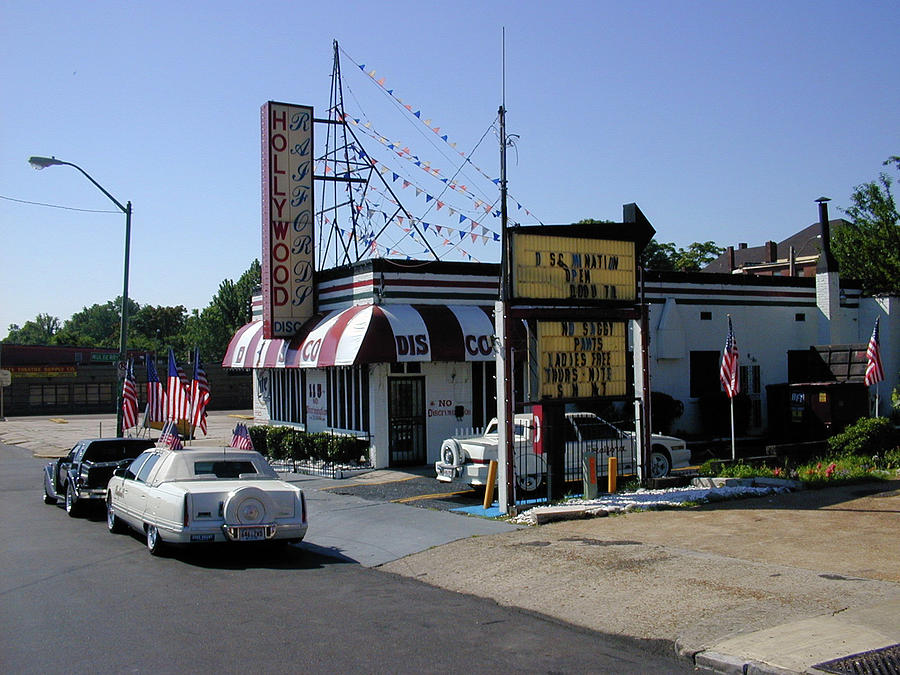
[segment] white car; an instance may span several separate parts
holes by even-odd
[[[255,451],[232,448],[195,448],[176,450],[156,447],[142,453],[128,465],[116,470],[107,487],[106,497],[108,530],[113,533],[124,532],[128,526],[145,535],[150,554],[157,555],[166,544],[185,544],[201,542],[258,542],[265,541],[300,542],[308,528],[305,498],[301,489],[282,480],[261,454]]]
[[[582,480],[581,455],[585,450],[598,453],[597,476],[606,476],[609,455],[617,456],[619,473],[635,473],[637,464],[634,433],[620,430],[592,413],[573,412],[566,413],[565,448],[566,480]],[[485,486],[490,461],[498,458],[498,425],[496,418],[490,421],[483,434],[477,437],[447,439],[442,443],[440,459],[435,463],[437,481],[448,482],[459,480],[474,486]],[[520,414],[514,416],[514,461],[518,488],[525,492],[533,492],[543,484],[547,469],[544,455],[534,452],[533,430],[534,424],[532,414]],[[650,469],[651,478],[659,478],[668,475],[672,469],[680,469],[690,465],[691,454],[684,440],[652,433],[651,440]]]

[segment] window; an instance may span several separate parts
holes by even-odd
[[[739,366],[739,372],[742,391],[749,396],[751,404],[751,412],[750,427],[758,427],[762,426],[761,385],[760,381],[761,373],[759,364],[752,364]]]
[[[141,469],[142,466],[153,453],[145,452],[138,456],[127,468],[124,477],[132,480],[136,479],[137,472]]]
[[[270,415],[272,420],[293,423],[305,423],[305,389],[306,373],[298,369],[271,369],[271,406]]]
[[[704,321],[708,321],[712,320],[712,312],[708,311],[701,311],[700,314],[700,320]]]
[[[795,321],[800,322],[804,322],[805,320],[805,313],[796,313],[795,316]]]
[[[146,482],[147,479],[151,471],[160,458],[160,455],[156,454],[150,454],[137,473],[136,480],[140,482]]]
[[[242,474],[257,474],[256,469],[250,461],[202,461],[194,463],[194,471],[195,475],[214,475],[218,478],[237,478]]]
[[[369,375],[367,365],[347,367],[336,367],[327,369],[327,387],[328,405],[327,420],[328,426],[333,428],[369,432]]]
[[[716,351],[690,351],[690,396],[695,399],[720,390],[719,371],[719,361],[720,353]]]

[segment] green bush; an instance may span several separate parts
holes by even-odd
[[[248,431],[255,450],[268,457],[267,436],[268,425],[248,426]]]
[[[843,432],[828,439],[828,449],[831,453],[839,455],[857,455],[874,456],[897,448],[900,443],[900,438],[891,421],[887,418],[862,418],[855,423],[847,427]]]
[[[684,411],[684,404],[680,401],[667,394],[661,392],[651,391],[651,425],[654,432],[667,434],[671,433],[672,427],[674,420],[682,415]]]
[[[282,460],[290,458],[290,448],[292,429],[288,427],[278,426],[269,426],[268,429],[266,439],[268,450],[268,457],[273,460]]]

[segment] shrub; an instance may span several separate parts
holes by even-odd
[[[839,455],[861,455],[872,456],[896,449],[900,440],[896,429],[888,418],[863,418],[849,426],[842,432],[828,439],[828,448],[831,453]]]
[[[667,394],[661,392],[651,391],[651,423],[652,429],[656,432],[667,434],[671,433],[671,429],[675,419],[682,416],[684,409],[684,404],[680,401]]]
[[[268,457],[267,437],[268,427],[267,425],[249,426],[248,431],[255,450]]]
[[[281,460],[290,458],[290,451],[291,435],[294,431],[288,427],[278,426],[269,426],[266,438],[269,458],[273,460]]]

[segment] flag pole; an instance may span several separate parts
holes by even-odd
[[[728,400],[730,400],[730,412],[731,434],[732,461],[736,461],[736,443],[735,436],[734,413],[734,398],[732,397]]]

